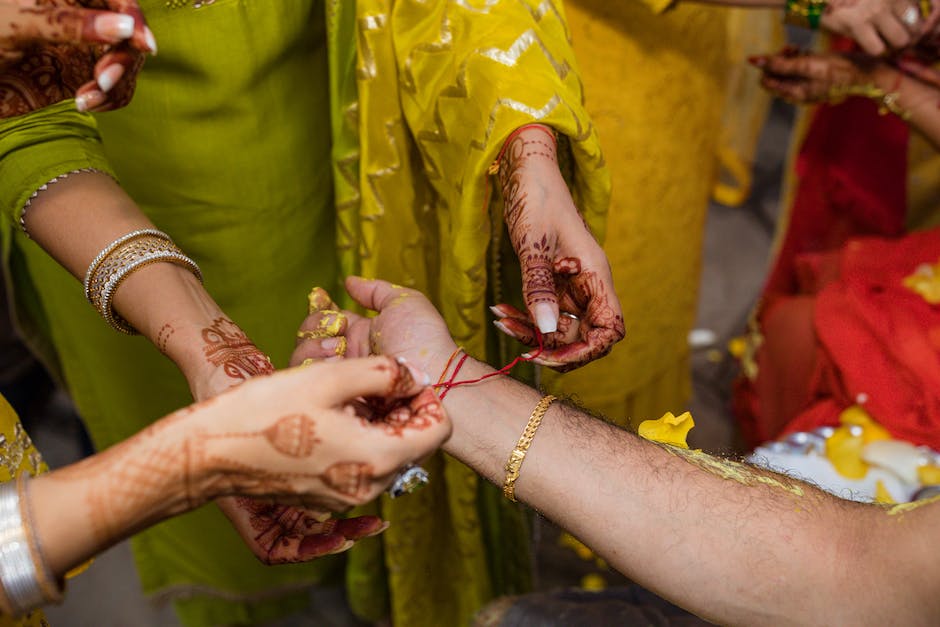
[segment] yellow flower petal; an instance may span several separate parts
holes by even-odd
[[[825,453],[837,472],[843,476],[852,479],[861,479],[867,474],[869,466],[862,460],[861,453],[864,441],[861,435],[853,435],[848,426],[836,429],[832,436],[827,439]]]
[[[904,286],[918,294],[927,302],[931,304],[940,304],[940,263],[932,265],[928,264],[922,264],[917,267],[913,273],[904,278],[902,282]]]
[[[581,580],[580,587],[585,590],[594,591],[604,590],[607,586],[605,579],[599,574],[592,573],[584,576]]]
[[[874,502],[882,504],[895,504],[896,502],[881,480],[877,480],[876,482]]]
[[[925,485],[940,485],[940,466],[934,465],[926,465],[918,468],[918,477],[921,483]]]
[[[873,419],[864,408],[858,405],[853,405],[840,413],[839,419],[841,424],[846,426],[853,425],[862,427],[863,430],[862,437],[864,443],[881,440],[888,440],[892,439],[891,434],[882,426]]]
[[[689,412],[684,412],[677,417],[668,411],[664,416],[657,420],[646,420],[639,425],[638,435],[648,440],[668,444],[682,448],[689,448],[686,440],[688,433],[694,425],[694,420]]]
[[[729,340],[727,347],[730,354],[734,357],[738,359],[744,356],[747,350],[747,339],[743,336],[738,336]]]
[[[558,543],[560,546],[572,549],[580,559],[587,561],[591,560],[595,557],[593,551],[572,535],[570,533],[564,532],[558,537]]]

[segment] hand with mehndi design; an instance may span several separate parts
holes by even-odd
[[[238,499],[246,512],[241,530],[257,557],[268,564],[304,561],[346,550],[357,540],[381,533],[388,525],[374,515],[331,521],[330,515],[371,501],[384,491],[402,467],[433,452],[449,435],[452,427],[436,395],[425,383],[428,376],[390,357],[374,357],[296,368],[246,382],[208,401],[185,408],[157,422],[135,436],[89,458],[29,481],[28,496],[35,533],[49,568],[56,577],[136,531],[224,496]],[[367,404],[361,398],[380,399]],[[0,594],[0,614],[5,608]]]
[[[244,384],[262,395],[256,405],[241,392],[236,398],[245,421],[229,420],[223,429],[232,433],[205,435],[202,454],[213,460],[225,486],[221,486],[218,493],[243,495],[217,501],[258,558],[268,564],[302,561],[348,549],[357,540],[378,534],[388,526],[374,515],[341,520],[329,520],[329,512],[342,512],[375,499],[390,483],[402,467],[432,452],[449,435],[449,423],[437,398],[427,384],[427,376],[402,363],[383,357],[332,364],[321,364],[295,369],[293,376],[313,383],[299,395],[294,381],[280,382],[286,377],[282,373]],[[281,417],[265,427],[252,415],[273,398],[279,386],[282,391]],[[237,448],[227,454],[214,454],[216,446]],[[220,404],[228,398],[228,392],[218,397]],[[266,439],[268,447],[256,445]]]
[[[514,134],[507,142],[500,157],[499,176],[504,204],[504,218],[522,269],[523,295],[529,313],[523,313],[508,305],[500,304],[493,310],[499,317],[496,326],[503,332],[530,346],[536,346],[535,326],[543,333],[545,350],[534,362],[563,371],[572,370],[606,354],[625,334],[621,307],[615,293],[610,267],[605,254],[579,213],[558,167],[554,136],[546,126],[531,125]]]
[[[125,106],[132,97],[138,72],[146,53],[156,53],[156,43],[136,0],[90,0],[79,6],[77,0],[54,0],[50,2],[35,0],[0,0],[0,117],[15,117],[75,96],[78,110],[105,111]]]
[[[884,63],[863,55],[842,53],[805,53],[790,46],[775,54],[749,57],[750,63],[762,70],[761,85],[775,95],[790,102],[803,104],[829,101],[856,87],[874,84],[873,71],[875,67]]]

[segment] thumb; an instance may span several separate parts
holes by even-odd
[[[355,276],[348,276],[345,285],[348,293],[356,302],[370,310],[380,312],[394,302],[407,289],[379,279],[367,279]]]
[[[541,333],[551,333],[557,330],[559,311],[554,280],[553,263],[555,255],[555,241],[547,234],[542,234],[540,238],[536,238],[530,244],[525,237],[518,252],[522,272],[523,296],[527,307]]]
[[[324,368],[308,367],[300,370],[304,375],[309,374],[323,391],[324,397],[330,404],[342,404],[358,397],[378,397],[401,398],[415,395],[430,384],[430,376],[404,362],[385,356],[363,358],[346,359],[326,364]]]

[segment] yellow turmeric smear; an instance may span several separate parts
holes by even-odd
[[[896,516],[900,514],[905,514],[925,505],[930,505],[934,503],[940,503],[940,493],[936,496],[933,496],[928,499],[922,499],[918,501],[912,501],[909,503],[899,503],[888,508],[888,516]]]
[[[690,412],[686,412],[677,417],[670,413],[657,420],[648,420],[640,424],[638,434],[646,439],[659,443],[666,450],[699,468],[723,479],[729,479],[748,486],[763,485],[784,490],[789,493],[801,497],[805,495],[801,486],[757,471],[747,464],[710,455],[698,449],[689,449],[686,440],[688,432],[695,425]]]

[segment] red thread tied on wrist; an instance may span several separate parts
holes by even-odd
[[[437,389],[442,389],[439,393],[439,397],[442,401],[451,389],[458,386],[477,383],[492,377],[502,375],[508,375],[514,367],[520,363],[535,359],[544,351],[543,337],[539,329],[535,328],[536,337],[538,342],[538,349],[526,357],[518,356],[509,363],[495,371],[475,379],[456,381],[458,373],[469,356],[465,351],[448,380],[443,382],[447,371],[457,354],[463,348],[458,348],[451,356],[447,363],[437,384],[433,386]]]

